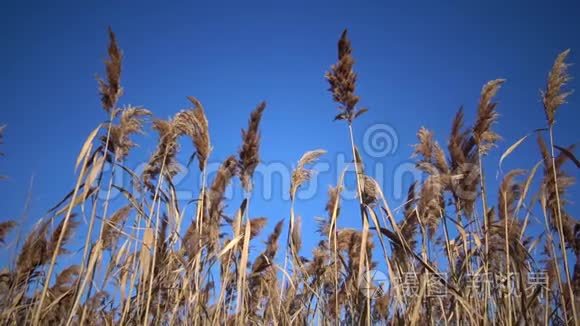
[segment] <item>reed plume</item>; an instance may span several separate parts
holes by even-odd
[[[250,219],[250,239],[252,239],[256,237],[261,231],[265,226],[267,222],[267,218],[263,217],[257,217],[259,218],[254,218]],[[245,229],[245,224],[244,224],[241,229]]]
[[[153,121],[153,128],[159,133],[159,142],[156,150],[145,167],[143,173],[143,182],[151,192],[155,187],[152,182],[154,178],[159,177],[162,172],[164,177],[168,177],[170,179],[179,172],[179,168],[175,160],[179,147],[177,140],[179,134],[175,124],[174,120],[160,120],[158,119]]]
[[[522,189],[522,185],[514,182],[514,179],[519,176],[523,175],[525,171],[520,169],[516,169],[511,171],[506,174],[501,183],[499,191],[498,200],[498,211],[500,220],[514,218],[514,215],[516,207],[516,200],[520,198],[521,193]]]
[[[26,238],[21,249],[16,261],[17,272],[21,275],[27,275],[33,271],[38,267],[45,264],[50,258],[48,251],[49,244],[46,238],[48,234],[49,225],[48,220],[41,220],[34,226],[32,230]]]
[[[126,205],[118,210],[107,220],[104,223],[102,235],[103,249],[109,249],[113,247],[117,239],[121,233],[122,224],[126,221],[133,207],[132,205]]]
[[[567,49],[558,55],[548,76],[547,84],[545,90],[541,92],[542,100],[547,121],[550,127],[554,124],[556,112],[562,104],[566,103],[566,100],[573,91],[565,92],[561,89],[569,82],[571,78],[568,73],[568,68],[570,65],[565,62],[571,50]]]
[[[338,109],[342,112],[335,116],[335,120],[345,120],[350,124],[356,118],[368,110],[364,108],[360,109],[356,108],[359,98],[355,93],[357,74],[353,69],[354,63],[354,59],[352,55],[352,49],[350,40],[348,39],[347,30],[345,29],[342,34],[338,43],[338,62],[331,66],[330,70],[324,75],[328,81],[330,86],[329,90],[332,94],[334,101],[339,104]]]
[[[491,102],[505,81],[504,79],[497,79],[488,82],[482,88],[480,100],[477,110],[477,115],[475,123],[473,127],[473,136],[476,144],[482,154],[486,154],[495,144],[500,138],[498,134],[491,130],[492,125],[497,122],[498,114],[495,109],[498,103]]]
[[[468,131],[464,129],[463,125],[464,123],[464,118],[463,107],[460,107],[454,117],[452,124],[451,130],[448,141],[448,150],[450,155],[451,161],[451,168],[454,169],[466,162],[468,154],[464,152],[464,147],[468,140]]]
[[[336,210],[336,216],[340,216],[340,194],[342,190],[342,186],[338,185],[334,187],[329,187],[328,192],[328,198],[327,203],[325,207],[325,208],[330,218],[334,213]]]
[[[312,175],[313,171],[307,168],[306,166],[312,164],[322,156],[327,151],[319,149],[317,150],[309,151],[303,154],[303,155],[298,162],[297,167],[293,171],[291,179],[290,196],[291,200],[293,200],[296,192],[299,187],[310,179]]]
[[[223,215],[223,201],[225,192],[227,187],[230,183],[232,178],[237,174],[238,169],[236,158],[233,156],[229,156],[221,165],[213,182],[208,193],[209,204],[209,208],[208,208],[210,219],[218,224],[220,219]]]
[[[5,244],[5,239],[9,232],[16,226],[16,222],[12,221],[6,221],[0,223],[0,244]]]
[[[75,214],[71,215],[66,228],[64,227],[65,223],[65,219],[62,220],[55,229],[48,240],[48,253],[50,258],[58,250],[57,256],[67,252],[64,247],[71,239],[75,230],[79,223],[75,218]],[[60,247],[57,248],[57,245],[59,238],[62,238]]]
[[[208,120],[207,119],[202,105],[200,101],[190,95],[188,98],[194,106],[193,109],[182,111],[176,115],[175,122],[176,127],[181,133],[186,135],[191,138],[196,149],[195,155],[198,157],[200,171],[204,171],[208,157],[211,151],[211,144],[209,134]]]
[[[417,167],[425,172],[432,174],[436,174],[447,175],[449,171],[447,160],[443,151],[438,142],[434,140],[433,132],[423,127],[421,127],[417,134],[419,142],[415,146],[413,156],[422,156],[421,160]]]
[[[232,178],[237,174],[237,159],[233,156],[228,156],[220,166],[214,179],[206,195],[207,203],[207,213],[209,218],[205,220],[203,226],[198,225],[197,221],[192,222],[188,228],[184,236],[183,243],[187,253],[190,257],[200,250],[200,244],[205,244],[211,252],[217,247],[217,242],[220,235],[220,227],[222,220],[225,215],[223,211],[224,207],[223,201],[225,196],[226,187],[230,184]],[[201,235],[197,234],[201,230]]]
[[[463,212],[469,217],[473,216],[475,201],[477,198],[477,190],[480,180],[480,176],[477,170],[479,164],[478,159],[478,154],[475,148],[475,142],[471,134],[472,130],[464,128],[464,118],[463,107],[460,107],[453,120],[447,146],[450,158],[449,169],[450,171],[449,180],[456,208],[459,213]]]
[[[369,206],[373,205],[374,203],[378,201],[380,197],[379,192],[379,186],[376,180],[369,176],[363,174],[362,179],[362,201],[364,205]]]
[[[266,247],[264,251],[255,259],[252,269],[252,273],[260,273],[266,269],[274,264],[274,259],[278,249],[278,240],[281,234],[283,226],[283,222],[281,219],[276,225],[273,231],[269,236],[266,242]]]
[[[78,278],[80,271],[80,265],[71,265],[63,270],[57,275],[55,283],[51,288],[51,292],[57,297],[69,291],[74,282]]]
[[[131,140],[130,136],[134,134],[143,134],[143,119],[152,114],[148,109],[130,106],[117,111],[120,120],[118,124],[109,123],[109,137],[108,150],[113,154],[117,161],[123,161],[126,157],[131,149],[137,145]],[[107,147],[107,136],[102,136],[101,139],[103,147]]]
[[[250,115],[250,117],[247,130],[242,130],[242,146],[239,152],[239,164],[240,178],[243,186],[246,191],[247,192],[251,191],[252,187],[251,179],[255,169],[260,161],[259,151],[260,141],[259,125],[262,117],[263,112],[266,106],[266,102],[261,102]]]
[[[283,221],[279,221],[265,243],[266,247],[264,251],[257,257],[252,265],[251,271],[251,275],[248,280],[249,284],[250,299],[249,306],[253,308],[258,307],[262,301],[268,302],[270,306],[275,306],[279,302],[277,282],[275,269],[272,267],[275,263],[275,257],[279,246],[278,241],[282,231]],[[275,316],[268,312],[269,308],[264,310],[262,317],[274,318]],[[252,309],[249,313],[255,316],[259,313],[259,309]]]
[[[118,99],[122,93],[122,88],[120,84],[122,61],[122,54],[120,49],[117,44],[116,37],[111,28],[108,29],[109,37],[108,58],[105,62],[106,72],[106,81],[102,79],[98,78],[99,89],[101,96],[102,105],[106,112],[111,113],[114,109]]]
[[[420,191],[419,200],[417,205],[420,218],[423,220],[427,228],[429,238],[432,238],[437,230],[440,220],[443,214],[444,206],[443,187],[438,177],[429,176],[425,182],[424,182]]]

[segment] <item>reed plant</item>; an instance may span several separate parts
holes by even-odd
[[[254,173],[260,162],[261,124],[267,103],[261,102],[250,112],[247,128],[242,130],[240,150],[226,158],[211,179],[207,169],[213,148],[210,123],[200,100],[189,95],[190,107],[164,120],[142,107],[121,105],[123,54],[111,29],[104,78],[97,81],[105,117],[86,138],[76,161],[76,178],[73,188],[18,241],[12,233],[20,227],[15,219],[0,222],[0,245],[18,250],[13,262],[0,271],[0,320],[2,325],[269,325],[416,324],[466,325],[578,324],[580,280],[580,224],[567,210],[567,192],[575,181],[568,171],[580,167],[572,146],[559,146],[555,138],[556,118],[569,96],[568,49],[557,56],[541,95],[547,125],[522,137],[501,153],[500,165],[534,134],[539,148],[535,166],[498,173],[502,178],[495,190],[488,181],[490,166],[488,155],[502,138],[495,127],[500,111],[496,98],[505,79],[493,79],[482,86],[473,124],[467,126],[462,107],[452,119],[448,138],[442,146],[428,127],[419,129],[412,157],[425,178],[409,187],[406,202],[392,210],[378,182],[367,173],[355,139],[355,122],[369,110],[359,105],[353,48],[346,29],[338,40],[338,57],[325,76],[338,111],[334,119],[345,123],[352,162],[329,189],[325,217],[318,218],[320,240],[312,249],[303,247],[298,193],[316,171],[311,166],[327,152],[323,149],[308,150],[298,160],[290,180],[290,209],[282,220],[252,215],[259,211],[259,200],[252,197]],[[199,189],[194,188],[195,200],[184,205],[178,199],[174,180],[180,169],[177,159],[183,141],[191,141],[201,183]],[[134,171],[124,164],[136,145],[134,136],[151,129],[158,133],[158,143],[142,172]],[[359,217],[342,216],[342,193],[348,168],[355,170]],[[71,262],[66,258],[71,241],[77,238],[83,243],[81,259]],[[239,185],[244,195],[240,203],[226,198],[226,188]],[[378,287],[371,274],[375,269],[384,271],[388,278],[387,287]],[[267,224],[275,225],[262,246],[256,240]],[[132,189],[115,182],[117,173],[132,179]],[[360,228],[343,228],[344,220],[360,218]],[[111,205],[112,191],[122,193],[123,203]],[[434,285],[445,291],[445,296],[432,295]],[[546,284],[538,284],[537,278],[545,273]],[[227,213],[226,204],[237,208],[233,214]],[[543,230],[540,235],[530,231],[532,227]],[[112,176],[103,173],[109,165]],[[0,142],[5,129],[0,126]],[[520,285],[512,290],[512,281]]]

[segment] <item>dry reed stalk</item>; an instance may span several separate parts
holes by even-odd
[[[301,230],[299,225],[296,221],[294,206],[296,193],[299,188],[305,183],[309,181],[312,175],[313,171],[306,167],[315,163],[327,151],[318,149],[304,153],[297,163],[297,167],[293,170],[291,178],[290,195],[291,204],[290,211],[290,220],[288,232],[288,244],[287,246],[290,250],[294,266],[301,270],[299,255],[299,243]],[[287,266],[287,257],[285,257],[284,270]]]
[[[155,120],[153,127],[159,132],[159,142],[156,150],[150,159],[142,174],[143,182],[148,189],[152,194],[152,203],[148,214],[144,236],[150,234],[146,231],[154,232],[154,242],[146,247],[153,250],[152,254],[153,258],[149,260],[145,259],[142,245],[140,265],[142,272],[140,278],[140,289],[142,285],[142,291],[138,291],[138,301],[146,297],[145,311],[142,318],[143,323],[147,323],[149,316],[156,260],[157,256],[157,245],[159,226],[159,207],[155,208],[160,205],[161,187],[165,179],[169,184],[172,177],[179,171],[175,159],[178,149],[177,137],[180,135],[175,125],[175,118],[168,121],[160,120]],[[152,217],[155,212],[157,212],[155,219],[155,231],[151,231]],[[151,182],[153,178],[157,178],[157,182],[155,186]],[[137,251],[137,245],[135,245],[135,251]],[[145,286],[147,286],[147,290],[145,294]],[[135,281],[133,277],[131,284]],[[148,279],[148,283],[144,281]]]
[[[105,62],[108,84],[99,79],[99,86],[101,93],[103,106],[110,115],[110,120],[107,124],[107,133],[101,139],[104,155],[101,159],[100,164],[94,164],[87,180],[96,181],[97,187],[100,187],[103,175],[103,164],[105,159],[112,164],[112,176],[109,180],[103,207],[103,216],[107,216],[109,204],[115,173],[115,162],[122,162],[127,156],[130,150],[137,145],[129,138],[134,134],[139,134],[143,132],[143,119],[152,113],[145,109],[131,106],[121,109],[115,108],[122,92],[120,85],[121,65],[121,54],[114,33],[109,28],[109,59]],[[85,272],[85,263],[92,259],[88,257],[93,228],[96,219],[97,207],[95,198],[93,205],[83,253],[83,262],[80,273],[82,276]],[[102,238],[105,225],[102,222],[97,240],[97,243]],[[93,283],[91,278],[86,296],[87,300],[91,295]],[[84,288],[76,288],[76,296],[82,296]],[[74,305],[69,315],[69,321],[75,312],[76,307]],[[86,271],[89,276],[94,277],[93,271]],[[118,116],[118,125],[112,122]]]
[[[86,185],[92,185],[96,183],[95,189],[100,187],[104,164],[108,147],[111,143],[109,142],[112,129],[112,127],[110,123],[107,129],[107,135],[101,139],[104,144],[105,155],[101,155],[97,151],[94,155],[93,161],[91,165],[91,168],[85,181],[85,190],[83,196],[86,197],[87,190],[89,189]],[[81,275],[94,275],[89,271],[85,274],[85,261],[87,265],[91,258],[87,256],[90,254],[93,228],[96,221],[96,215],[97,211],[96,198],[94,198],[91,213],[88,229],[86,234],[81,267],[79,274]],[[81,282],[81,276],[77,280],[78,284],[74,290],[74,294],[76,297],[72,302],[80,302],[80,298],[83,294],[84,288],[80,288]],[[74,303],[69,314],[70,319],[76,311],[76,306]],[[90,287],[86,296],[87,300],[90,297],[91,289]],[[110,114],[114,116],[114,109]],[[90,282],[91,286],[92,288],[92,282]],[[112,177],[110,182],[112,182]]]
[[[53,271],[60,248],[67,234],[67,229],[69,226],[69,220],[73,217],[72,213],[73,205],[75,201],[88,165],[90,155],[88,155],[91,149],[85,150],[84,146],[76,162],[82,161],[83,163],[74,188],[71,199],[71,203],[67,207],[65,217],[63,218],[61,230],[56,241],[53,245],[53,252],[45,279],[47,280],[44,285],[39,301],[34,310],[32,324],[37,325],[40,319],[41,314]],[[90,144],[94,135],[88,138],[85,144]],[[90,147],[90,145],[86,147]]]
[[[222,265],[226,266],[221,268],[222,281],[220,293],[217,302],[217,308],[215,313],[212,319],[212,323],[216,323],[219,319],[219,315],[221,312],[222,306],[224,306],[227,314],[227,298],[226,298],[228,289],[230,285],[230,278],[231,274],[230,268],[231,266],[230,261],[232,261],[234,256],[233,250],[228,250],[225,262],[222,261]],[[241,221],[245,213],[246,206],[244,201],[238,210],[235,214],[234,221],[234,239],[231,240],[230,244],[235,247],[237,244],[236,240],[239,241],[242,239],[241,228]],[[225,246],[224,249],[228,248],[228,246]]]
[[[485,240],[485,257],[484,272],[488,273],[489,251],[489,229],[490,223],[488,213],[487,197],[482,160],[483,158],[501,137],[491,129],[492,125],[496,122],[498,115],[495,109],[497,104],[492,101],[499,90],[501,86],[505,81],[504,79],[497,79],[488,82],[483,87],[481,92],[480,101],[478,105],[476,120],[473,127],[473,136],[474,142],[477,148],[478,156],[478,164],[482,206],[483,212],[483,229]],[[486,294],[484,302],[488,301],[489,288],[484,290]],[[485,311],[487,315],[487,305],[484,305]]]
[[[266,102],[261,102],[250,115],[247,130],[242,130],[242,145],[239,151],[239,159],[238,163],[240,174],[240,179],[245,192],[245,229],[243,233],[243,240],[238,271],[237,290],[237,305],[236,324],[244,323],[245,317],[245,306],[244,301],[246,285],[246,271],[249,253],[250,230],[249,209],[249,201],[252,188],[252,177],[255,170],[260,161],[259,157],[260,135],[259,127],[263,112],[266,106]],[[238,222],[238,230],[241,230],[241,218]]]
[[[345,171],[344,169],[340,176],[337,186],[333,188],[329,188],[329,198],[325,208],[329,216],[329,222],[324,224],[328,225],[328,231],[324,232],[325,227],[323,227],[322,232],[328,234],[328,243],[332,246],[333,260],[334,260],[332,264],[333,268],[334,294],[333,299],[334,305],[330,305],[329,309],[332,316],[336,317],[339,310],[338,291],[339,293],[339,267],[337,263],[338,259],[337,228],[337,219],[340,214],[340,197],[342,189],[342,185],[344,178]]]
[[[557,225],[560,241],[560,248],[562,252],[567,283],[568,291],[568,295],[572,303],[573,323],[578,324],[578,319],[576,305],[574,304],[575,299],[570,272],[565,243],[566,235],[564,228],[564,215],[562,211],[562,205],[559,186],[559,182],[565,187],[566,181],[559,181],[558,176],[557,160],[554,151],[554,139],[553,130],[555,119],[555,114],[559,107],[566,102],[566,99],[572,92],[564,92],[562,89],[570,79],[567,70],[569,64],[565,63],[569,50],[566,50],[557,57],[548,78],[546,89],[542,94],[542,98],[548,126],[549,130],[551,165],[552,169],[551,173],[553,181],[553,189],[549,189],[551,197],[555,197],[555,207],[550,202],[548,204],[553,213],[555,208]],[[546,160],[545,150],[544,152],[544,160]]]
[[[198,237],[200,241],[199,247],[201,248],[202,235],[204,231],[204,218],[206,214],[206,194],[205,196],[206,172],[205,170],[208,157],[211,151],[211,146],[209,134],[208,122],[202,104],[194,97],[191,96],[187,98],[195,105],[193,109],[180,112],[175,119],[176,128],[182,133],[186,135],[192,139],[193,144],[196,149],[195,155],[197,156],[199,163],[199,168],[202,174],[202,184],[196,211],[196,227],[199,232]],[[194,267],[196,275],[200,276],[199,269],[199,263]],[[196,277],[196,288],[200,288],[200,277]]]
[[[362,174],[359,170],[361,162],[358,159],[356,152],[352,126],[352,121],[368,110],[364,108],[356,109],[359,99],[355,92],[357,74],[353,71],[354,60],[352,56],[352,47],[347,35],[347,30],[344,30],[338,42],[338,62],[332,66],[325,76],[328,81],[330,86],[329,90],[332,94],[334,101],[339,104],[339,110],[342,112],[335,116],[335,120],[346,120],[348,124],[352,153],[354,158],[355,171],[357,180],[357,192],[359,199],[361,212],[361,216],[363,223],[363,236],[361,240],[361,251],[360,256],[361,262],[358,273],[359,277],[362,275],[363,269],[366,265],[368,271],[368,262],[365,261],[366,256],[364,253],[369,230],[368,221],[365,211],[363,200],[363,186],[361,178]],[[367,318],[367,324],[370,324],[370,318]]]
[[[501,183],[498,196],[498,203],[499,221],[491,221],[490,236],[488,237],[492,240],[489,246],[494,253],[490,260],[490,268],[495,271],[503,272],[510,277],[512,263],[516,266],[523,266],[526,253],[522,253],[521,247],[519,247],[516,238],[520,232],[520,227],[518,219],[514,214],[515,210],[516,201],[521,194],[521,185],[512,180],[525,172],[522,170],[513,170],[506,174]],[[513,319],[512,312],[512,297],[506,296],[507,307],[506,318],[510,325]],[[524,270],[519,270],[518,273],[525,272]],[[506,267],[502,268],[501,263]]]
[[[146,286],[148,285],[147,289],[145,311],[143,315],[143,325],[149,325],[149,313],[153,292],[153,285],[155,277],[156,265],[158,257],[159,230],[160,216],[161,213],[158,205],[155,214],[155,230],[150,227],[151,218],[148,221],[148,225],[143,236],[143,245],[141,249],[141,266],[143,266],[142,283]],[[153,214],[155,209],[155,197],[151,209],[151,214]],[[163,179],[163,176],[159,181],[157,189],[159,189]],[[163,174],[163,165],[161,169],[161,174]],[[145,287],[142,291],[145,292]]]

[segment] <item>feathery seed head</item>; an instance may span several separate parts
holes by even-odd
[[[335,117],[335,120],[346,120],[350,125],[354,119],[367,111],[367,109],[363,108],[357,111],[356,108],[359,98],[355,93],[357,75],[353,69],[354,61],[352,54],[352,49],[350,41],[347,36],[347,30],[344,30],[338,43],[338,62],[332,66],[325,76],[328,81],[330,86],[329,90],[332,94],[334,101],[339,104],[340,113]]]
[[[152,180],[157,177],[163,172],[165,177],[171,178],[179,172],[179,168],[175,160],[179,147],[177,140],[179,134],[175,124],[174,119],[164,120],[157,119],[153,121],[153,128],[159,133],[159,141],[156,150],[145,167],[143,173],[143,182],[150,191],[154,191],[155,186],[153,185]]]
[[[250,115],[250,117],[247,130],[242,130],[242,141],[243,139],[242,147],[239,152],[239,159],[240,177],[243,187],[247,192],[251,191],[252,185],[251,179],[256,168],[260,161],[259,153],[260,137],[259,126],[263,112],[266,106],[266,102],[261,102]]]
[[[188,136],[191,138],[196,149],[196,154],[199,161],[200,172],[204,170],[211,150],[211,144],[209,136],[208,120],[207,119],[202,104],[195,98],[191,96],[187,98],[195,105],[193,109],[183,111],[177,114],[175,119],[176,127],[180,133]]]
[[[570,65],[565,62],[570,50],[568,49],[558,55],[548,76],[548,79],[545,91],[541,92],[542,99],[547,120],[549,125],[553,125],[555,118],[555,113],[560,106],[565,103],[567,98],[573,91],[563,92],[562,89],[568,82],[571,78],[568,73],[568,68]]]
[[[210,187],[208,195],[209,204],[208,213],[209,211],[210,220],[215,223],[218,223],[222,215],[223,206],[222,202],[226,188],[230,182],[231,178],[236,175],[237,169],[237,162],[235,156],[229,156],[222,164],[218,170],[215,179]]]
[[[495,96],[505,81],[504,79],[497,79],[488,82],[483,86],[477,112],[477,117],[473,129],[473,135],[475,143],[482,154],[486,154],[495,144],[500,138],[498,134],[491,130],[491,126],[497,121],[498,115],[495,109],[497,104],[492,101]]]
[[[143,123],[145,118],[151,115],[150,111],[146,109],[137,107],[130,106],[120,110],[116,113],[120,116],[118,125],[110,124],[110,130],[108,150],[112,152],[117,161],[121,162],[126,158],[130,150],[137,145],[130,139],[131,134],[143,134]],[[102,136],[101,141],[105,148],[107,138],[106,136]]]
[[[16,222],[12,221],[6,221],[0,223],[0,244],[4,244],[6,235],[16,226]]]
[[[109,35],[109,41],[108,54],[109,58],[105,62],[107,80],[98,79],[99,89],[101,96],[102,105],[106,112],[111,113],[122,93],[122,88],[120,84],[121,72],[122,54],[120,49],[118,46],[115,35],[110,26],[108,31]]]
[[[290,198],[293,200],[296,193],[299,187],[310,179],[312,175],[313,171],[305,167],[314,163],[321,156],[327,152],[324,150],[319,149],[317,150],[309,151],[303,154],[303,155],[298,162],[297,167],[293,171],[291,179]]]

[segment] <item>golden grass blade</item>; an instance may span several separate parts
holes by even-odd
[[[78,168],[78,167],[83,160],[85,160],[88,155],[89,155],[92,148],[92,145],[95,138],[102,126],[100,123],[89,135],[85,141],[76,160],[75,167],[75,172]]]
[[[241,255],[239,268],[238,272],[237,293],[237,301],[238,313],[242,316],[244,316],[245,306],[244,300],[245,294],[245,287],[246,271],[249,253],[249,247],[251,228],[250,223],[246,223],[243,237],[244,237],[243,245],[241,251]],[[240,324],[244,324],[243,317],[239,322]]]
[[[90,192],[92,187],[95,186],[94,184],[102,170],[105,162],[105,155],[97,155],[93,158],[93,162],[91,168],[85,180],[84,185],[83,194],[81,198],[88,198]]]
[[[530,186],[539,166],[544,162],[540,161],[534,165],[534,166],[530,172],[522,188],[521,194],[519,199],[518,200],[515,210],[517,216],[517,213],[520,209],[523,204],[524,200],[527,196]]]
[[[504,160],[518,147],[528,138],[530,134],[527,134],[521,138],[509,147],[501,156],[499,162],[499,169],[501,172],[501,167]]]
[[[144,230],[142,241],[142,244],[140,252],[141,277],[143,280],[147,280],[151,271],[152,265],[151,267],[152,256],[151,251],[153,247],[154,241],[154,232],[153,228],[149,227]]]
[[[229,241],[227,245],[223,247],[223,248],[217,256],[219,258],[220,258],[231,250],[238,244],[240,240],[245,239],[245,237],[241,235],[240,235]]]

